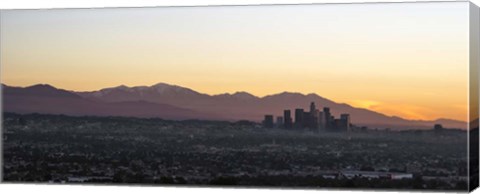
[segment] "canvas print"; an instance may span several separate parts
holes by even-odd
[[[426,2],[422,3],[386,3],[175,7],[72,9],[2,10],[0,20],[2,123],[2,181],[12,183],[148,185],[190,185],[199,186],[340,189],[425,190],[468,191],[478,186],[478,7],[468,2]]]

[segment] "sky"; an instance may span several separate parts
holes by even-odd
[[[314,93],[334,101],[409,119],[429,120],[443,118],[467,121],[469,29],[467,1],[442,3],[332,4],[304,5],[181,7],[35,10],[9,10],[1,12],[0,23],[1,83],[14,86],[26,86],[42,83],[65,89],[79,91],[90,91],[121,85],[134,86],[153,85],[160,82],[178,85],[209,94],[244,91],[260,96],[283,92]]]

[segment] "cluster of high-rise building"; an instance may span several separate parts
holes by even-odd
[[[264,119],[263,124],[265,128],[271,128],[278,127],[276,128],[297,129],[327,130],[338,131],[346,131],[350,130],[350,114],[341,114],[340,118],[336,118],[330,113],[330,108],[326,107],[323,108],[323,112],[317,109],[314,102],[311,102],[309,111],[305,111],[304,109],[300,108],[295,109],[293,121],[292,116],[291,110],[284,110],[283,116],[279,116],[274,119],[274,115],[265,115]]]

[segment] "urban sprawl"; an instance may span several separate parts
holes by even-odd
[[[4,113],[3,126],[3,180],[7,182],[52,182],[56,183],[75,182],[161,184],[226,185],[302,187],[341,187],[397,189],[465,189],[467,185],[467,167],[466,132],[459,130],[449,130],[436,126],[439,130],[411,130],[403,131],[371,130],[354,130],[349,114],[341,114],[339,119],[335,118],[326,106],[321,112],[311,103],[309,112],[296,108],[293,122],[290,110],[285,110],[282,117],[277,117],[275,124],[273,115],[266,115],[262,125],[248,121],[237,122],[190,120],[181,121],[165,120],[158,118],[94,117],[89,116],[77,117],[60,115]],[[338,133],[338,131],[350,131],[349,133]],[[316,133],[321,130],[326,132]]]

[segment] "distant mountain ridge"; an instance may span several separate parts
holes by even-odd
[[[337,117],[342,113],[347,113],[351,115],[353,124],[363,126],[398,129],[415,128],[432,128],[435,123],[441,123],[444,127],[465,129],[468,125],[464,122],[448,119],[442,119],[431,121],[408,120],[398,117],[391,117],[380,113],[365,109],[353,107],[347,104],[338,103],[315,94],[306,94],[287,92],[260,97],[255,96],[247,92],[228,93],[215,95],[204,94],[188,88],[161,83],[150,86],[141,86],[129,87],[125,85],[88,92],[77,92],[58,89],[48,85],[37,85],[23,88],[4,86],[4,110],[15,110],[20,106],[11,98],[21,93],[25,96],[43,96],[41,86],[57,91],[57,96],[76,98],[78,102],[70,102],[74,104],[88,102],[90,107],[110,105],[106,107],[115,105],[123,108],[117,108],[117,114],[124,116],[159,116],[166,115],[170,118],[177,119],[194,117],[200,119],[227,120],[244,120],[261,121],[264,114],[273,114],[277,116],[282,116],[285,109],[291,109],[293,114],[295,108],[302,108],[307,109],[310,102],[315,102],[318,108],[329,107],[332,113]],[[87,114],[100,114],[98,108],[91,108],[90,112],[82,111]],[[46,103],[54,104],[59,97],[50,96]],[[41,111],[49,112],[37,106],[36,111]],[[101,111],[102,115],[110,113],[107,111]],[[71,114],[76,112],[72,110],[67,112]],[[106,110],[116,110],[110,107]],[[29,111],[21,109],[24,113]],[[176,114],[167,113],[171,111]],[[146,103],[150,103],[147,107]]]
[[[2,89],[3,111],[19,113],[34,113],[57,114],[62,114],[78,116],[90,115],[95,116],[120,116],[143,117],[159,117],[167,119],[206,119],[210,120],[222,118],[221,116],[202,113],[187,109],[181,108],[166,104],[155,103],[139,100],[116,102],[103,102],[87,99],[73,92],[55,88],[53,86],[42,84],[21,88],[23,87],[13,87],[2,85]]]

